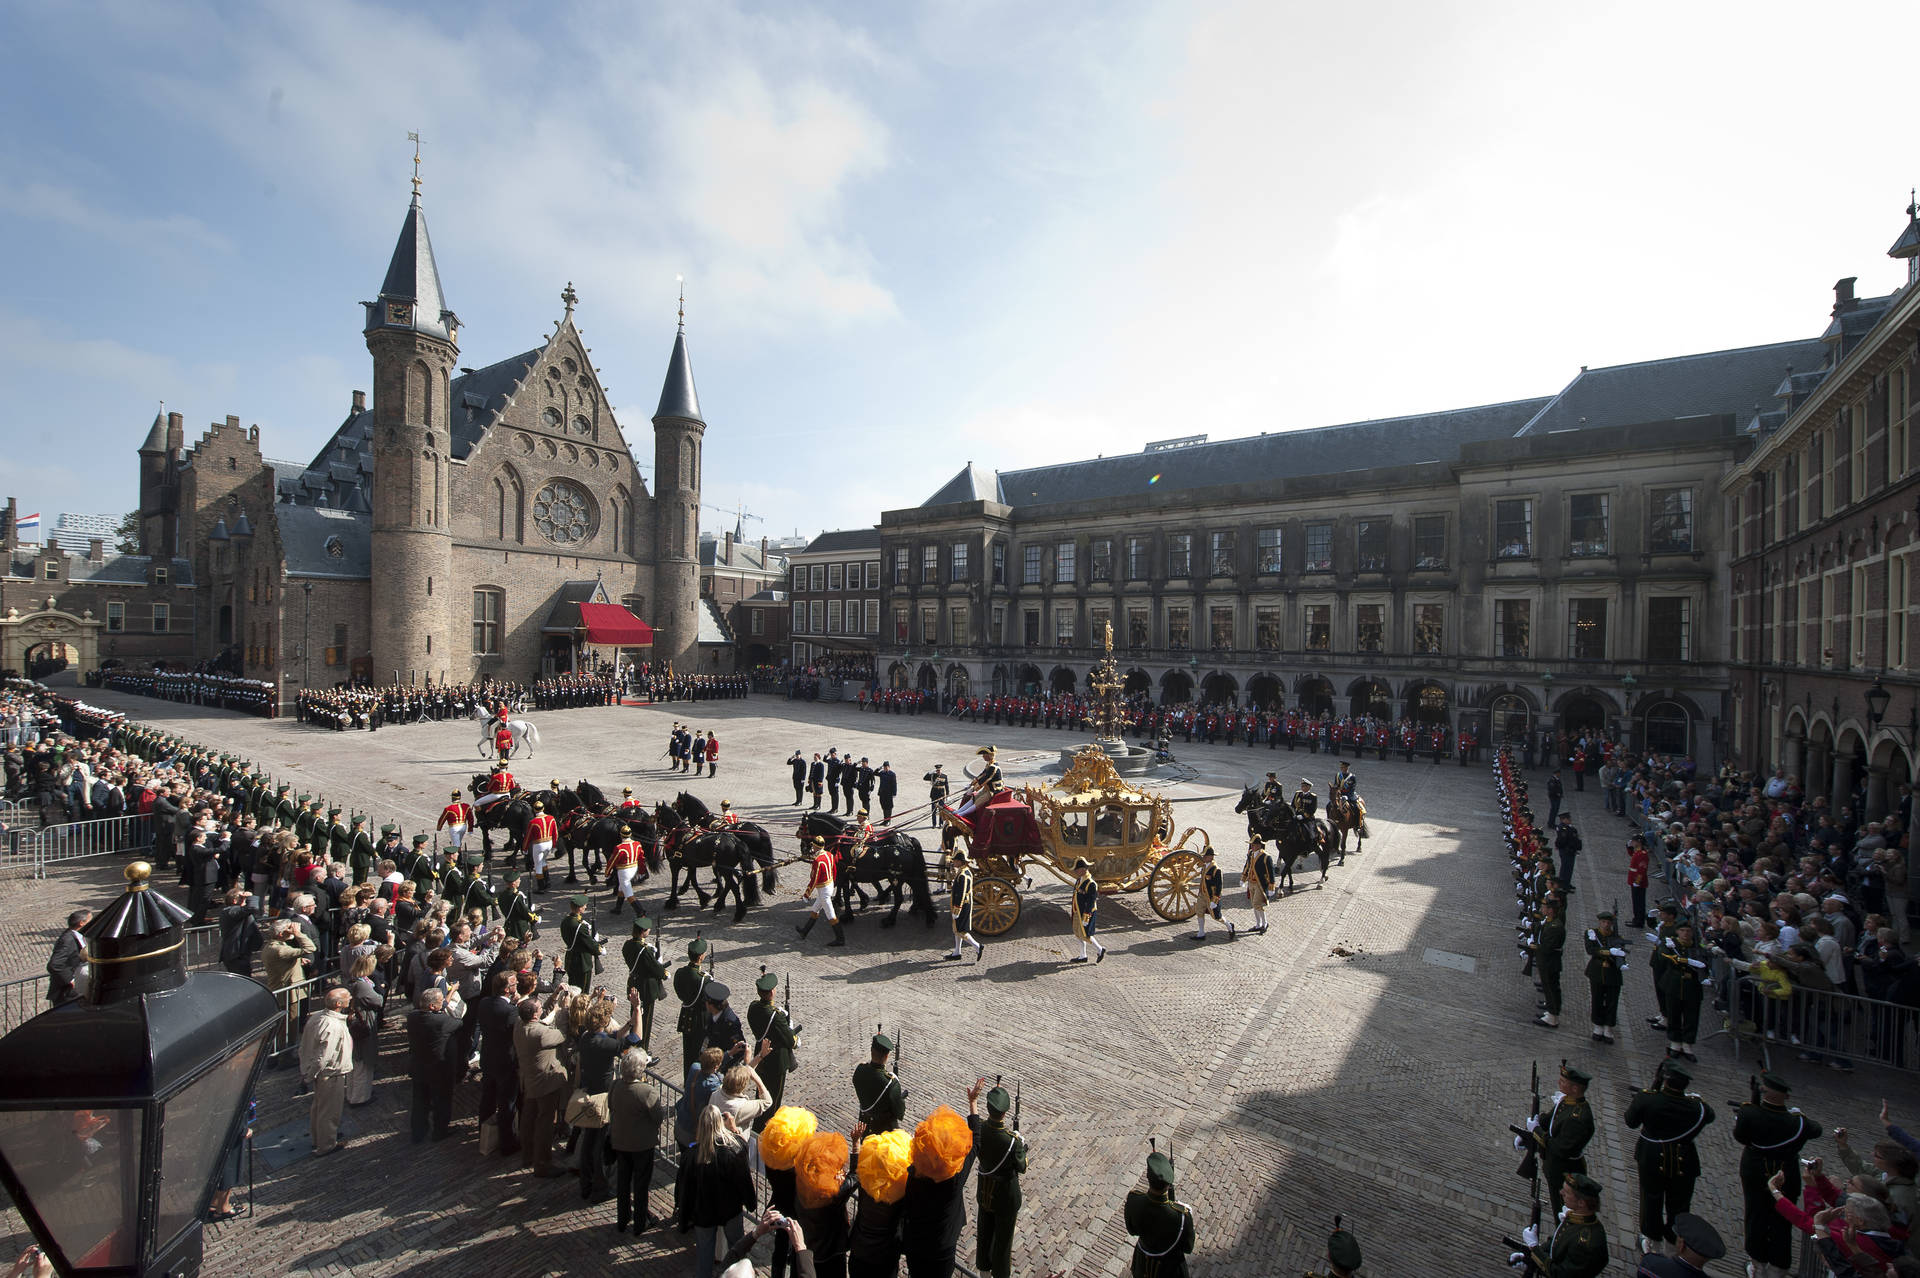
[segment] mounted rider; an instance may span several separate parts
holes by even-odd
[[[491,768],[486,787],[486,793],[477,800],[476,809],[482,809],[516,793],[519,789],[517,781],[507,769],[503,761],[496,761]]]
[[[1297,817],[1306,822],[1311,822],[1316,818],[1318,810],[1318,798],[1310,780],[1302,777],[1291,802],[1291,807]]]

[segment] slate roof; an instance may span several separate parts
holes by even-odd
[[[734,540],[730,555],[723,554],[724,539],[702,536],[699,545],[699,560],[702,567],[725,567],[748,571],[771,572],[782,571],[777,565],[784,559],[783,553],[769,550],[763,558],[758,541]],[[776,565],[769,568],[769,562]]]
[[[734,638],[713,600],[703,597],[700,601],[696,642],[700,644],[730,644],[734,642]]]
[[[458,321],[446,305],[417,190],[410,204],[376,303],[368,304],[367,330],[382,327],[400,327],[449,340]],[[413,303],[409,323],[398,326],[388,324],[384,302],[401,301]]]
[[[978,501],[990,501],[1005,504],[1005,498],[999,475],[969,461],[966,466],[922,504],[927,507]]]
[[[1897,291],[1880,297],[1858,299],[1832,319],[1822,336],[1824,341],[1839,344],[1833,357],[1836,363],[1852,351],[1866,334],[1872,330],[1900,297],[1901,292]]]
[[[1789,366],[1797,370],[1813,370],[1827,364],[1827,350],[1820,340],[1801,340],[1584,370],[1517,433],[1532,436],[1564,431],[1668,421],[1688,417],[1729,414],[1746,419],[1755,407],[1773,400]]]
[[[591,580],[574,580],[563,582],[557,591],[542,629],[544,633],[571,634],[583,625],[578,605],[584,601],[610,602],[598,578]]]
[[[775,589],[766,589],[756,593],[741,602],[752,604],[785,604],[788,600],[788,595],[785,590]]]
[[[677,332],[655,419],[677,417],[704,423],[700,411],[684,333]]]
[[[544,345],[457,377],[450,384],[450,424],[452,436],[452,457],[463,460],[468,457],[534,367],[544,349]]]
[[[351,411],[310,463],[291,476],[286,472],[293,464],[275,461],[269,463],[275,471],[277,497],[284,503],[370,513],[372,487],[372,433],[374,417],[371,408]]]
[[[89,564],[83,553],[68,560],[65,582],[95,585],[143,585],[147,583],[152,560],[150,556],[109,553],[100,565]],[[38,579],[39,546],[18,547],[7,565],[8,574],[15,578]],[[188,560],[175,558],[169,561],[171,583],[184,586],[193,586],[192,567]],[[62,582],[46,583],[57,597]]]
[[[141,453],[165,453],[167,449],[166,440],[166,423],[163,411],[157,413],[149,433],[145,440],[138,450]]]
[[[1136,453],[1000,473],[997,480],[1005,504],[1015,507],[1101,499],[1125,495],[1190,490],[1452,459],[1464,443],[1510,437],[1550,401],[1532,399],[1433,413],[1238,438],[1150,453]]]
[[[288,576],[307,576],[362,580],[371,579],[371,513],[281,502],[274,509]]]
[[[858,529],[827,531],[814,538],[799,554],[871,550],[877,552],[881,546],[881,537],[878,528],[870,527]]]

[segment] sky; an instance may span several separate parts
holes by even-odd
[[[1818,335],[1843,275],[1874,295],[1905,280],[1885,251],[1900,232],[1920,157],[1902,144],[1906,83],[1875,55],[1912,22],[1906,4],[1581,4],[1378,0],[1368,5],[1130,0],[847,4],[422,3],[84,3],[0,5],[0,43],[14,54],[0,89],[1,376],[9,411],[0,487],[30,513],[125,511],[137,503],[135,451],[161,402],[185,415],[189,442],[228,413],[258,425],[269,457],[310,460],[371,378],[358,303],[376,293],[407,205],[417,131],[425,209],[464,364],[479,367],[541,344],[558,318],[565,284],[629,444],[650,463],[650,426],[674,332],[677,276],[685,276],[687,335],[706,421],[703,526],[779,536],[874,524],[882,511],[919,504],[968,461],[1003,470],[1123,452],[1172,436],[1231,437],[1553,394],[1581,368]]]

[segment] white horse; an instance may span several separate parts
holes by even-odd
[[[533,746],[539,743],[540,739],[536,726],[526,719],[510,718],[504,722],[513,739],[512,755],[525,757],[529,759],[533,757]],[[494,747],[494,735],[500,725],[500,720],[489,720],[486,724],[479,742],[479,752],[483,758],[492,755]]]

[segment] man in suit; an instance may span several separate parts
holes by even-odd
[[[66,928],[55,942],[46,970],[49,976],[48,1001],[55,1006],[77,998],[77,979],[86,962],[86,946],[81,931],[92,919],[92,910],[80,909],[69,914]]]
[[[893,806],[898,792],[898,779],[888,761],[884,761],[876,775],[878,790],[878,798],[882,812],[883,823],[891,822]]]
[[[499,1154],[505,1158],[519,1154],[517,1117],[518,1105],[518,1070],[513,1033],[519,1022],[515,1003],[516,977],[513,971],[498,971],[489,976],[489,994],[479,1002],[478,1019],[480,1027],[481,1089],[477,1118],[481,1124],[495,1120],[499,1137]]]
[[[421,993],[418,1006],[408,1017],[409,1072],[412,1081],[411,1138],[413,1144],[423,1143],[429,1136],[436,1141],[446,1138],[451,1118],[452,1093],[462,1057],[461,1042],[462,1020],[445,1012],[445,995],[439,988],[429,988]]]
[[[816,752],[809,767],[808,774],[808,789],[812,796],[812,810],[818,810],[826,777],[826,769],[820,755]]]
[[[803,801],[803,794],[808,775],[807,761],[801,751],[797,749],[787,762],[791,770],[791,779],[795,794],[794,806],[799,806]]]
[[[870,810],[876,774],[867,757],[863,756],[859,761],[854,777],[854,785],[859,797],[859,810],[864,811]]]

